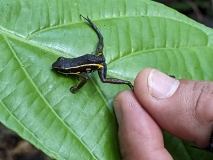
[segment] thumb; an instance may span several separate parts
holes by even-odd
[[[204,81],[180,80],[176,80],[154,69],[147,68],[139,73],[135,80],[135,87],[134,85],[135,94],[140,104],[142,104],[145,109],[148,113],[158,124],[161,127],[172,134],[184,140],[194,142],[200,147],[204,147],[208,146],[211,132],[212,131],[213,111],[213,83]]]

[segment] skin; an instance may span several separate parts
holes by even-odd
[[[207,147],[209,144],[209,140],[213,125],[213,99],[211,98],[213,93],[213,82],[186,80],[183,79],[176,81],[178,84],[175,90],[169,95],[163,97],[158,93],[150,89],[150,78],[151,73],[159,74],[159,77],[167,78],[169,82],[174,80],[161,73],[150,68],[148,68],[141,71],[136,77],[134,85],[134,93],[131,91],[122,91],[115,97],[114,104],[114,108],[119,126],[119,132],[118,132],[121,155],[124,160],[154,160],[169,160],[173,159],[167,150],[165,149],[161,129],[165,130],[177,137],[187,141],[193,142],[200,147]],[[163,78],[162,84],[164,82]]]

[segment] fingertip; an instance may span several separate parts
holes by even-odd
[[[178,88],[180,84],[179,80],[177,80],[155,69],[147,68],[140,72],[136,78],[135,82],[136,94],[139,93],[144,93],[145,95],[153,97],[157,99],[165,99],[170,97],[175,93]]]
[[[121,123],[123,114],[125,114],[131,112],[131,108],[132,104],[131,106],[132,101],[134,101],[134,93],[131,91],[125,90],[127,91],[122,91],[115,96],[113,104],[114,108],[114,109],[119,126],[120,124]]]
[[[130,97],[127,95],[131,93],[128,93],[132,91],[122,91],[116,95],[113,102],[114,109],[117,121],[119,125],[120,125],[122,118],[122,112],[123,108],[121,108],[123,102],[125,97]],[[124,105],[123,107],[125,107]]]
[[[138,74],[135,79],[134,85],[134,89],[135,93],[141,95],[141,93],[146,94],[148,91],[148,85],[146,84],[148,84],[147,80],[148,82],[148,77],[152,69],[153,68],[146,68],[144,69],[138,73]]]
[[[134,93],[131,91],[122,91],[116,96],[114,101],[114,105],[116,116],[119,122],[119,140],[121,153],[123,158],[130,159],[158,159],[160,153],[160,157],[164,157],[165,160],[171,158],[168,152],[164,148],[163,139],[162,135],[161,130],[152,118],[148,114],[143,108],[137,100]],[[159,155],[152,154],[153,150],[159,150]]]

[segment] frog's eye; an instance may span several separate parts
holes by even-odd
[[[59,61],[64,61],[65,58],[64,57],[60,57],[56,60]]]

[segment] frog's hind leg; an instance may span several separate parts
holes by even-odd
[[[93,22],[87,17],[87,18],[81,15],[80,16],[86,20],[97,34],[99,39],[96,51],[96,55],[99,56],[100,56],[104,57],[103,52],[104,45],[103,41],[103,37],[98,28],[97,29],[97,25],[96,27]]]

